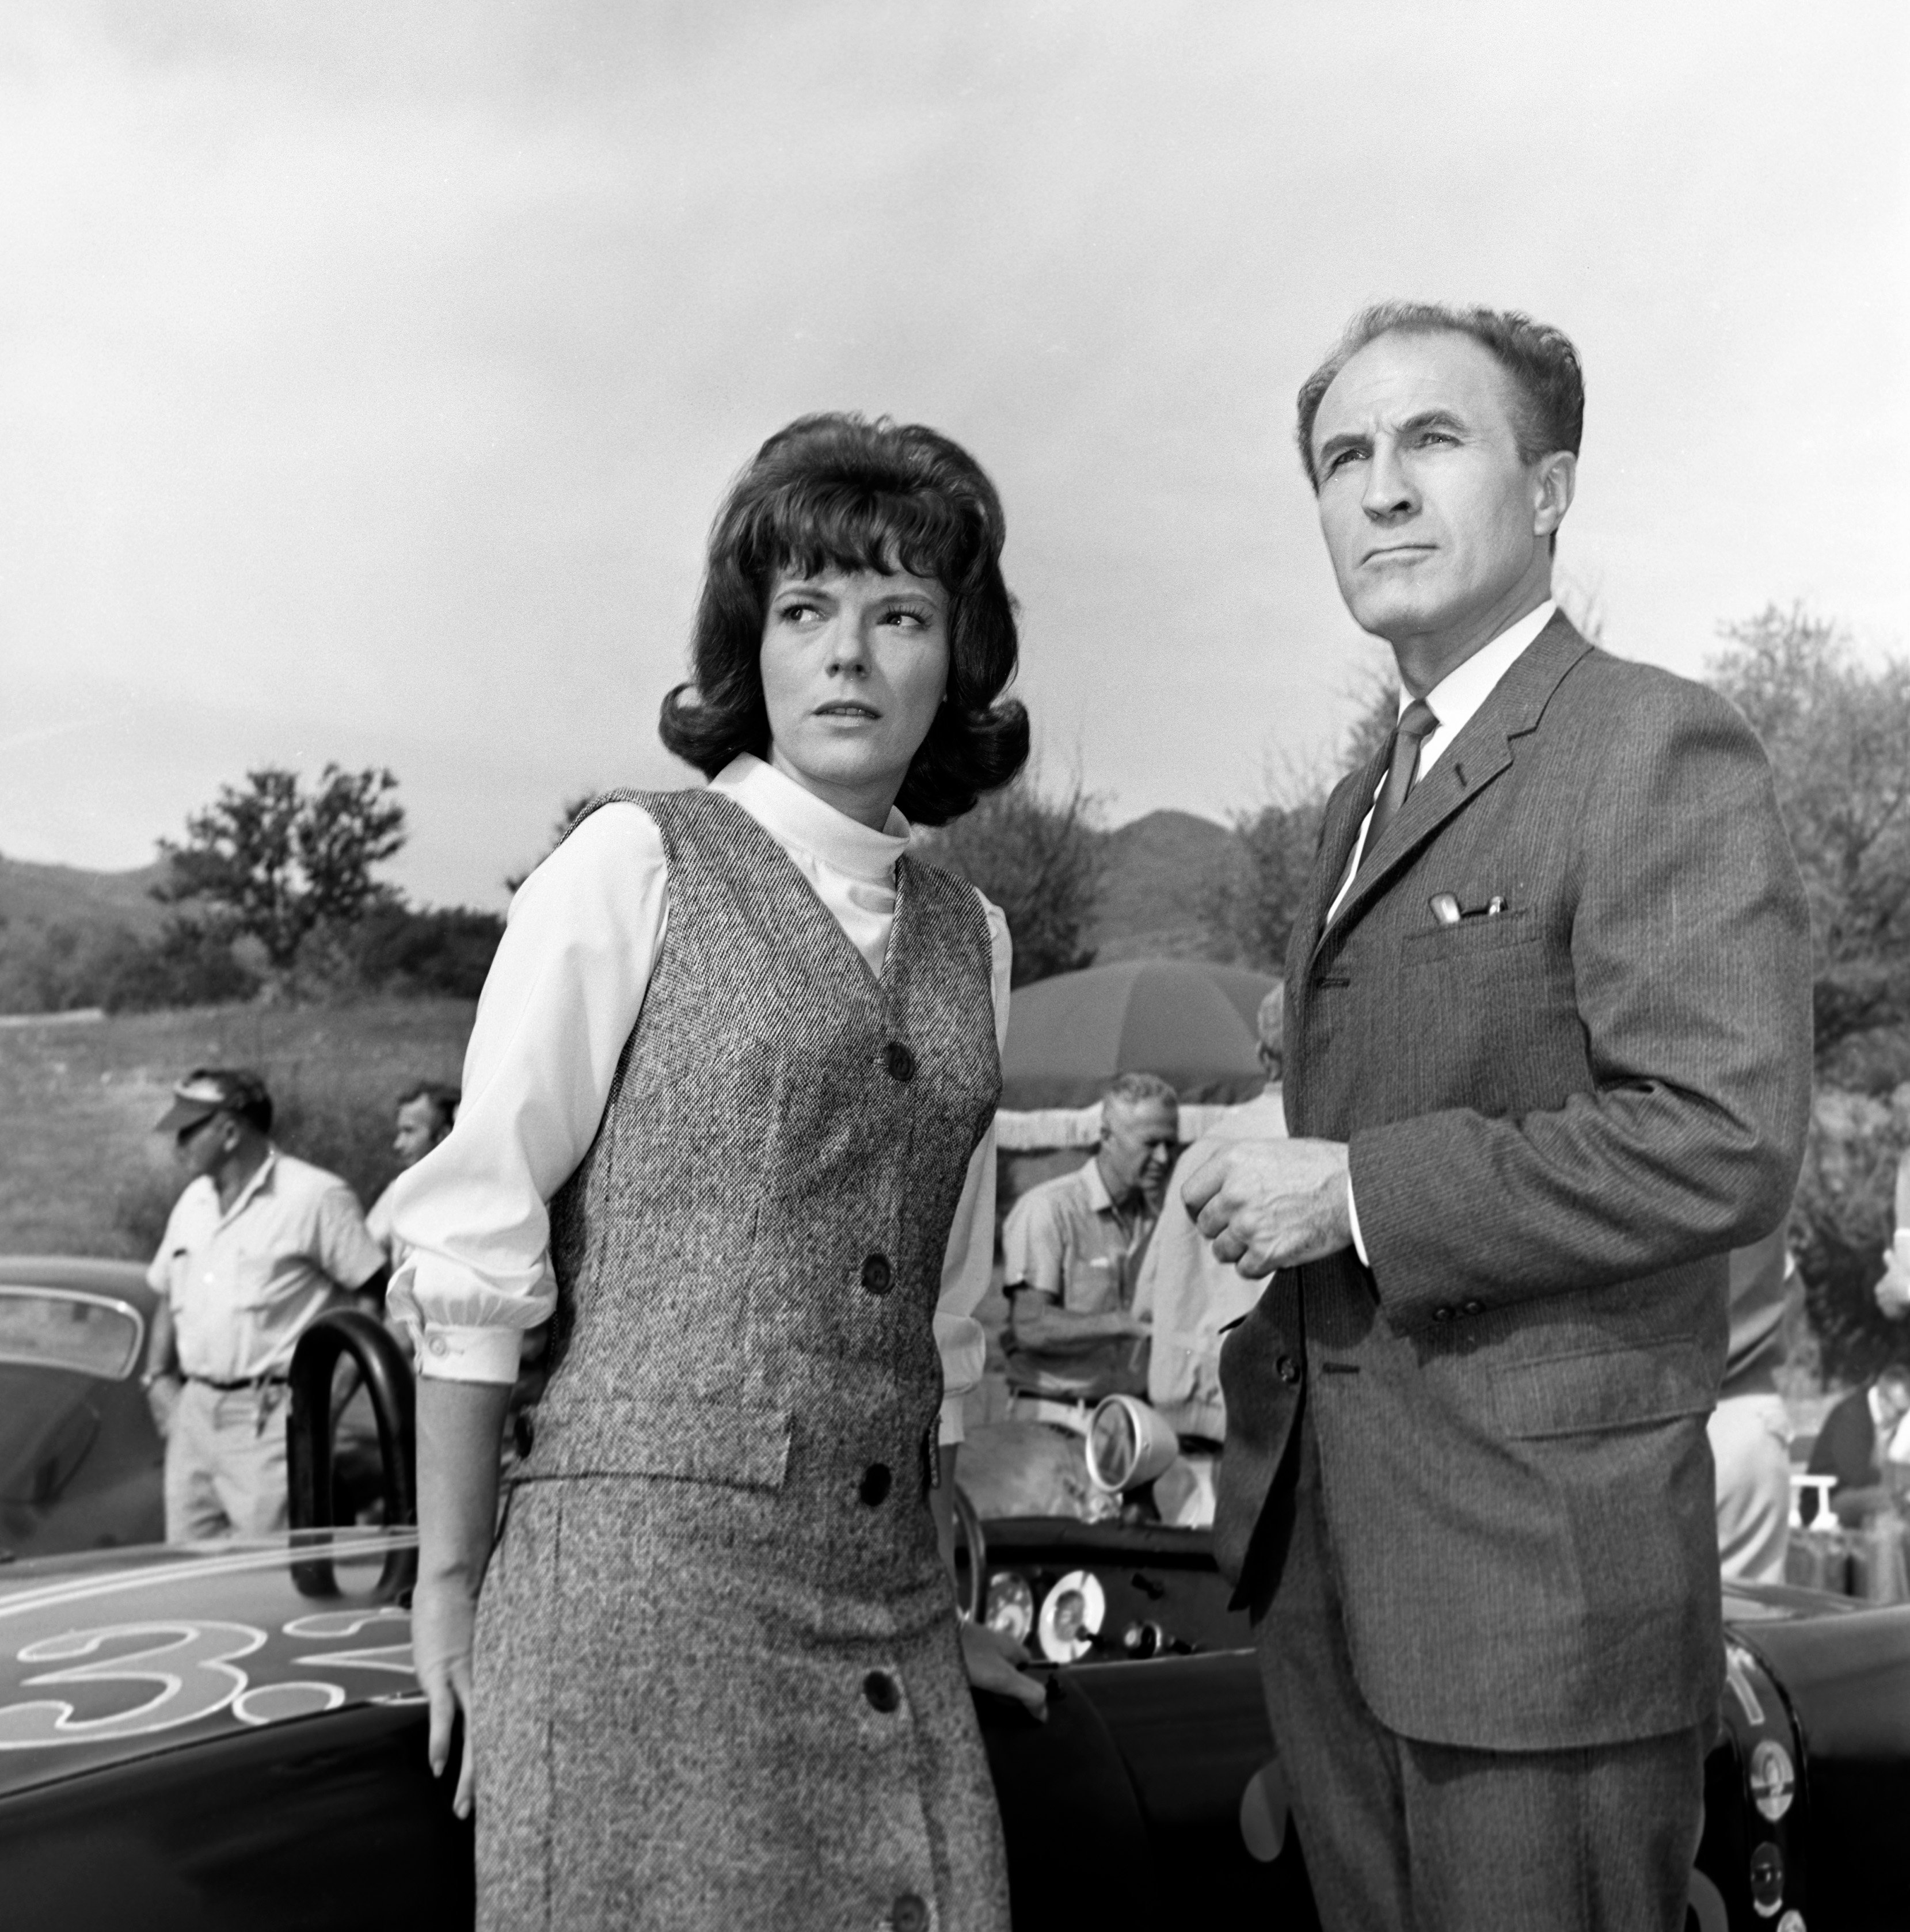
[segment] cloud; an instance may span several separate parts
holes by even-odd
[[[671,780],[652,734],[656,701],[680,669],[703,532],[726,482],[765,433],[803,409],[851,406],[929,419],[970,442],[1002,485],[1026,628],[1024,688],[1047,751],[1128,809],[1249,803],[1266,753],[1331,740],[1365,655],[1335,598],[1287,437],[1287,398],[1348,311],[1376,295],[1417,290],[1524,304],[1572,330],[1590,365],[1592,418],[1566,558],[1601,588],[1614,644],[1694,670],[1719,617],[1806,593],[1885,638],[1910,632],[1896,537],[1905,512],[1904,51],[1899,8],[1616,5],[1534,28],[1524,7],[1184,5],[623,7],[20,3],[0,28],[0,643],[8,689],[48,718],[131,706],[107,774],[65,755],[0,780],[0,847],[132,865],[224,778],[266,758],[393,763],[416,827],[404,876],[435,898],[482,898],[536,844],[557,800],[594,782]]]

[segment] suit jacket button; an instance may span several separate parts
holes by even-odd
[[[876,1462],[870,1465],[863,1474],[858,1490],[859,1499],[866,1505],[871,1507],[879,1505],[889,1494],[892,1480],[890,1469],[885,1464]]]
[[[1432,1319],[1437,1323],[1448,1323],[1454,1318],[1454,1310],[1449,1306],[1439,1306],[1432,1311]]]
[[[899,1894],[890,1909],[890,1922],[894,1932],[927,1932],[929,1916],[923,1899],[911,1892]]]
[[[891,1041],[887,1047],[887,1066],[890,1076],[899,1082],[906,1082],[913,1078],[917,1066],[916,1058],[908,1046],[899,1041]]]
[[[1467,1317],[1476,1317],[1482,1315],[1486,1312],[1485,1305],[1482,1301],[1475,1298],[1468,1300],[1464,1304],[1461,1312]]]
[[[1291,1356],[1284,1354],[1278,1358],[1275,1365],[1275,1372],[1279,1381],[1291,1385],[1300,1379],[1299,1366]]]
[[[860,1278],[862,1286],[869,1292],[879,1295],[888,1293],[893,1284],[893,1268],[887,1256],[878,1252],[866,1256],[862,1265]]]
[[[863,1682],[863,1694],[871,1707],[879,1714],[891,1714],[899,1708],[900,1700],[899,1688],[893,1676],[887,1672],[875,1670],[867,1673]]]

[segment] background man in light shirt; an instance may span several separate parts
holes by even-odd
[[[176,1155],[191,1178],[173,1208],[147,1277],[161,1298],[149,1342],[144,1381],[167,1446],[164,1496],[168,1542],[269,1534],[286,1527],[287,1507],[284,1416],[290,1360],[299,1334],[326,1309],[358,1300],[374,1307],[387,1273],[383,1252],[367,1230],[357,1201],[342,1179],[281,1152],[270,1141],[272,1102],[258,1077],[242,1070],[200,1069],[179,1083],[156,1130],[174,1136]]]
[[[449,1134],[455,1120],[461,1095],[458,1087],[428,1081],[412,1087],[399,1097],[396,1108],[392,1150],[401,1165],[401,1174],[407,1172]],[[395,1179],[383,1190],[365,1217],[368,1230],[385,1250],[389,1265],[395,1268],[402,1258],[394,1227],[395,1198],[397,1182]]]
[[[1764,758],[1744,721],[1715,693],[1595,649],[1558,612],[1550,590],[1554,537],[1573,500],[1584,396],[1576,353],[1563,335],[1515,315],[1393,304],[1363,315],[1299,394],[1300,448],[1341,593],[1357,623],[1392,646],[1404,692],[1394,740],[1333,794],[1286,967],[1286,1139],[1235,1142],[1182,1186],[1218,1258],[1273,1281],[1222,1350],[1228,1434],[1219,1478],[1215,1548],[1259,1624],[1263,1681],[1323,1920],[1331,1932],[1681,1928],[1719,1688],[1722,1640],[1713,1470],[1704,1430],[1726,1357],[1726,1254],[1778,1224],[1795,1185],[1810,1096],[1809,922]]]
[[[1155,1076],[1137,1072],[1120,1076],[1104,1098],[1100,1141],[1094,1156],[1079,1169],[1036,1185],[1014,1204],[1003,1227],[1003,1252],[1011,1321],[1005,1343],[1014,1417],[1084,1430],[1091,1407],[1107,1395],[1146,1391],[1147,1324],[1134,1312],[1135,1291],[1178,1141],[1178,1100],[1171,1085]]]
[[[1206,1459],[1217,1455],[1225,1432],[1224,1405],[1219,1381],[1219,1354],[1224,1334],[1258,1300],[1260,1286],[1218,1258],[1185,1213],[1164,1214],[1148,1246],[1137,1288],[1134,1312],[1152,1327],[1146,1394],[1180,1437],[1184,1456]],[[1281,1072],[1284,988],[1278,985],[1263,998],[1257,1015],[1257,1051],[1268,1083],[1255,1099],[1230,1112],[1220,1124],[1182,1154],[1169,1183],[1168,1202],[1176,1201],[1174,1188],[1233,1140],[1284,1137],[1286,1131]],[[1211,1478],[1203,1474],[1206,1491],[1211,1518]]]

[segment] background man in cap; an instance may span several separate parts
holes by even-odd
[[[144,1379],[167,1444],[164,1492],[169,1542],[269,1533],[285,1527],[287,1505],[284,1408],[289,1363],[299,1335],[319,1314],[356,1294],[376,1298],[387,1273],[383,1251],[367,1230],[356,1199],[342,1179],[279,1151],[269,1139],[273,1105],[260,1079],[244,1070],[200,1069],[175,1086],[173,1102],[156,1130],[173,1135],[177,1156],[191,1177],[173,1208],[148,1278],[161,1300],[150,1338]]]

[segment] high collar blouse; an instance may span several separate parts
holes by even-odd
[[[389,1203],[399,1261],[389,1304],[416,1337],[422,1373],[432,1378],[507,1383],[516,1376],[522,1334],[549,1317],[556,1294],[548,1263],[548,1203],[595,1140],[624,1045],[635,1026],[668,919],[666,856],[654,820],[638,804],[620,800],[594,812],[529,877],[512,902],[505,933],[482,992],[464,1060],[462,1100],[452,1133],[393,1186]],[[759,824],[801,872],[875,974],[882,972],[896,911],[895,868],[911,834],[899,812],[879,831],[851,820],[761,760],[740,756],[711,782]],[[992,1130],[972,1158],[950,1235],[934,1328],[944,1366],[943,1441],[960,1441],[961,1398],[980,1381],[986,1343],[972,1312],[988,1286],[993,1251],[996,1162]],[[998,1046],[1005,1039],[1011,947],[1002,914],[983,898],[990,940]]]

